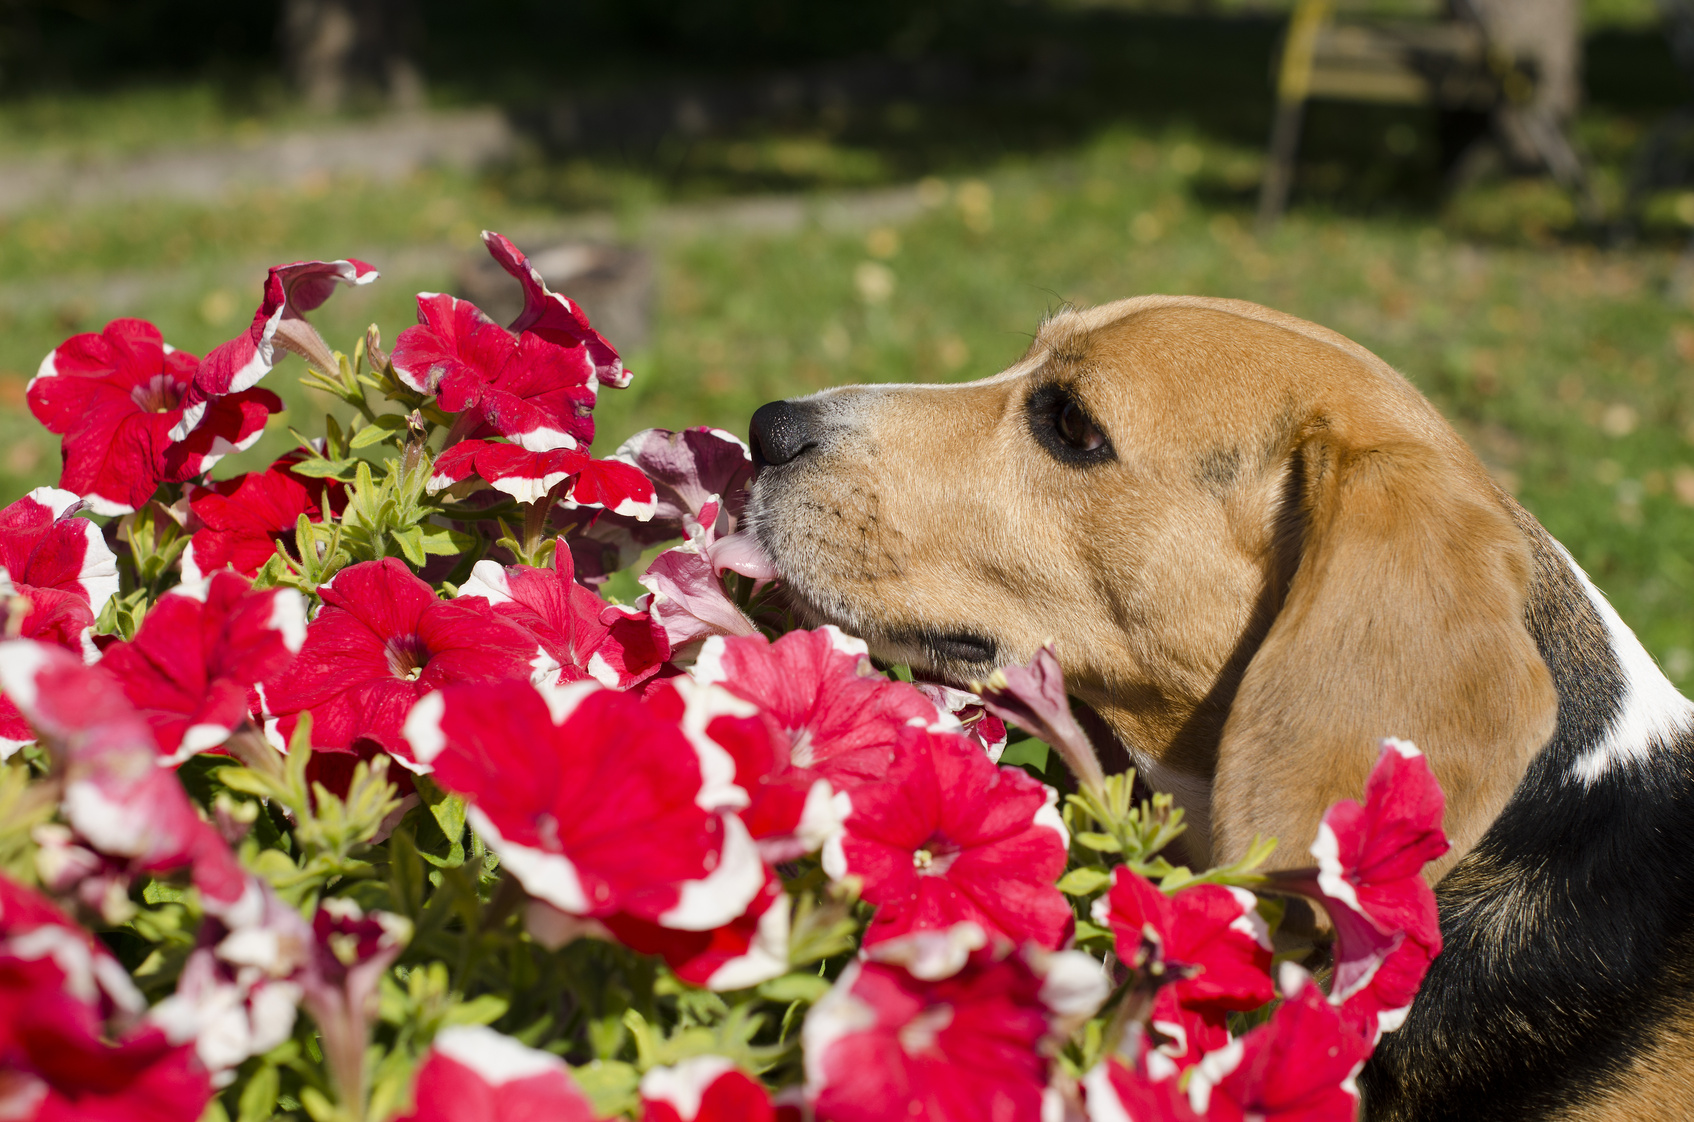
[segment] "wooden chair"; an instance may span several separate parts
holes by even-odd
[[[1455,0],[1456,16],[1424,21],[1337,22],[1335,0],[1296,0],[1277,72],[1277,102],[1257,215],[1261,229],[1273,226],[1285,209],[1291,187],[1306,101],[1314,99],[1436,106],[1443,109],[1494,112],[1507,105],[1526,105],[1535,95],[1534,67],[1525,60],[1513,59],[1492,45],[1470,0]],[[1541,162],[1560,181],[1592,205],[1584,167],[1562,132],[1538,114],[1524,114],[1520,121]]]

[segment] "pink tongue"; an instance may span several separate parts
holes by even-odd
[[[757,580],[775,579],[778,575],[771,560],[751,533],[739,532],[719,539],[707,548],[708,558],[715,572],[730,570]]]

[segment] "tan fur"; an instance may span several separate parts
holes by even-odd
[[[1424,748],[1447,793],[1452,854],[1430,872],[1433,881],[1477,841],[1552,730],[1558,703],[1523,621],[1530,549],[1481,465],[1429,403],[1382,361],[1334,332],[1244,302],[1153,296],[1054,317],[1021,361],[1002,375],[962,386],[849,387],[817,398],[832,432],[826,448],[761,498],[762,534],[804,609],[864,636],[879,654],[923,666],[931,661],[916,633],[962,627],[995,639],[1000,663],[1023,661],[1054,639],[1072,691],[1096,710],[1158,786],[1172,790],[1195,818],[1194,858],[1222,861],[1238,856],[1256,833],[1280,837],[1277,865],[1305,865],[1320,815],[1333,800],[1358,796],[1382,736],[1403,736]],[[1068,384],[1112,440],[1118,461],[1081,470],[1058,462],[1031,438],[1025,402],[1046,379]],[[956,679],[982,676],[988,667],[943,662],[927,668]]]
[[[1629,1067],[1618,1077],[1594,1088],[1590,1100],[1551,1114],[1548,1122],[1685,1122],[1694,1117],[1694,1015],[1685,1014],[1661,1026],[1653,1042],[1630,1057]]]

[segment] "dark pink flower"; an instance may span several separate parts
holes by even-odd
[[[1268,928],[1257,912],[1257,897],[1243,889],[1206,885],[1190,886],[1170,896],[1125,866],[1116,867],[1110,893],[1095,903],[1095,921],[1112,930],[1119,959],[1155,982],[1164,981],[1154,1011],[1154,1026],[1175,1042],[1166,1051],[1189,1064],[1198,1059],[1201,1052],[1227,1042],[1226,1013],[1256,1009],[1275,996],[1270,974],[1271,950]]]
[[[305,604],[297,590],[281,588],[251,593],[248,578],[221,570],[201,582],[179,585],[158,599],[132,641],[114,643],[106,649],[100,667],[118,680],[125,694],[152,728],[163,763],[176,763],[196,753],[219,747],[248,717],[257,687],[275,682],[300,649],[306,635]]]
[[[353,900],[332,897],[319,903],[311,926],[315,937],[309,959],[295,976],[302,989],[302,1003],[318,1027],[325,1063],[345,1102],[361,1100],[369,1030],[379,1015],[379,982],[410,939],[412,925],[401,916],[378,911],[367,914]]]
[[[0,877],[0,1106],[9,1118],[62,1122],[128,1122],[178,1122],[199,1117],[211,1096],[211,1085],[189,1046],[173,1046],[159,1028],[134,1023],[146,1005],[121,966],[100,943],[32,892]]]
[[[514,333],[532,333],[547,341],[566,347],[583,346],[593,366],[596,384],[622,388],[629,384],[631,375],[624,367],[617,352],[591,325],[580,307],[561,294],[550,291],[539,273],[510,241],[495,232],[483,231],[483,240],[491,255],[508,273],[518,280],[524,291],[524,309],[507,328]]]
[[[841,788],[884,776],[895,757],[895,741],[901,730],[914,727],[943,731],[953,726],[927,699],[909,685],[885,678],[872,667],[865,644],[830,625],[814,630],[789,632],[773,643],[758,635],[712,639],[705,644],[693,670],[697,681],[716,683],[769,713],[788,740],[791,766],[812,769]]]
[[[679,979],[716,992],[749,988],[787,973],[791,910],[780,878],[767,869],[765,884],[742,915],[721,926],[703,931],[677,930],[621,914],[601,920],[609,935],[639,953],[661,955]],[[568,939],[543,937],[548,918],[531,913],[529,929],[544,945],[559,946]],[[561,915],[555,923],[561,933],[574,934],[576,926]]]
[[[979,743],[992,761],[998,763],[1005,750],[1008,740],[1008,730],[1004,721],[988,712],[981,698],[977,694],[934,682],[914,681],[913,686],[937,707],[938,712],[949,714],[959,722],[964,732]]]
[[[836,880],[850,875],[862,880],[862,898],[878,907],[863,940],[867,946],[917,930],[948,928],[963,921],[975,922],[995,937],[1056,948],[1067,943],[1075,927],[1069,904],[1054,884],[1065,868],[1069,839],[1056,808],[1057,794],[1015,767],[997,768],[973,741],[953,733],[938,734],[903,728],[895,740],[895,760],[882,780],[852,788],[844,832],[824,845],[824,869]]]
[[[741,917],[764,883],[764,870],[754,843],[734,812],[747,798],[732,781],[734,763],[702,731],[721,706],[712,692],[702,690],[679,725],[636,697],[585,681],[554,688],[510,681],[488,686],[453,686],[421,698],[404,723],[413,760],[432,769],[437,783],[468,798],[471,825],[531,895],[569,916],[598,920],[620,913],[681,930],[708,931]]]
[[[1401,1025],[1429,964],[1442,948],[1435,897],[1422,872],[1425,864],[1442,856],[1450,846],[1441,828],[1445,799],[1425,757],[1408,741],[1384,740],[1379,759],[1367,781],[1364,804],[1345,799],[1327,810],[1311,849],[1319,867],[1277,874],[1280,886],[1320,899],[1336,928],[1331,1000],[1342,1004],[1369,1041]]]
[[[194,356],[165,347],[156,326],[139,320],[121,319],[110,322],[101,334],[76,335],[47,355],[27,391],[32,412],[49,430],[63,435],[61,487],[83,497],[97,514],[118,514],[132,511],[148,501],[161,481],[181,482],[210,469],[224,454],[249,447],[261,434],[269,414],[280,411],[282,402],[267,390],[249,390],[224,396],[204,409],[197,429],[172,434],[183,417],[183,400],[198,363]]]
[[[289,469],[305,455],[297,452],[273,462],[264,472],[252,472],[203,487],[190,487],[188,494],[190,508],[199,526],[181,559],[184,582],[193,582],[218,569],[228,567],[251,577],[274,555],[279,544],[292,556],[298,518],[303,513],[312,523],[323,521],[326,506],[337,511],[345,504],[344,486],[336,481],[297,476]]]
[[[116,560],[94,522],[74,516],[82,504],[72,492],[42,486],[0,511],[0,596],[10,597],[6,611],[8,630],[22,638],[35,639],[81,653],[86,660],[95,656],[91,635],[96,618],[118,586]],[[34,739],[24,718],[9,698],[0,697],[0,759]],[[11,618],[16,612],[24,612],[21,622]]]
[[[654,1067],[645,1072],[640,1084],[642,1122],[774,1122],[776,1112],[768,1092],[758,1081],[739,1069],[728,1059],[709,1055],[690,1058],[672,1067]]]
[[[476,478],[524,503],[538,502],[566,480],[573,481],[563,497],[566,502],[580,506],[598,506],[639,519],[652,515],[652,487],[636,470],[618,461],[592,459],[582,449],[560,448],[537,452],[515,444],[483,440],[464,440],[452,446],[436,459],[427,487],[432,493]]]
[[[439,1031],[415,1078],[413,1110],[399,1117],[398,1122],[595,1122],[596,1115],[588,1099],[576,1084],[563,1060],[550,1053],[529,1047],[483,1026],[450,1026]]]
[[[992,715],[1016,725],[1057,750],[1085,789],[1099,790],[1104,782],[1104,774],[1091,743],[1071,712],[1061,668],[1051,646],[1039,649],[1027,666],[1013,666],[996,669],[986,683],[975,686],[987,711]]]
[[[635,466],[654,484],[658,508],[647,532],[664,536],[650,538],[649,543],[685,536],[685,522],[699,520],[708,503],[720,504],[713,528],[718,537],[730,534],[743,513],[753,469],[750,451],[740,439],[723,430],[701,426],[674,432],[655,428],[636,433],[619,446],[613,457]]]
[[[491,604],[495,613],[527,631],[560,666],[559,684],[591,677],[609,687],[627,689],[651,677],[659,667],[663,654],[646,613],[607,603],[574,580],[571,554],[562,542],[555,549],[553,570],[517,565],[503,567],[490,560],[479,561],[459,591],[460,598],[481,597]]]
[[[894,1118],[925,1118],[935,1122],[1039,1122],[1049,1093],[1049,1055],[1056,1042],[1095,1010],[1107,994],[1107,981],[1098,964],[1079,952],[1044,953],[1033,948],[1014,953],[1005,945],[989,947],[987,935],[972,923],[944,931],[929,931],[883,943],[848,965],[832,989],[807,1015],[802,1034],[807,1098],[819,1122],[882,1122]]]
[[[1203,1116],[1195,1112],[1183,1087],[1178,1068],[1170,1059],[1149,1045],[1141,1026],[1131,1024],[1119,1052],[1135,1058],[1127,1063],[1121,1055],[1110,1056],[1095,1067],[1083,1079],[1088,1119],[1092,1122],[1203,1122]]]
[[[1346,1026],[1320,990],[1299,967],[1287,962],[1282,969],[1283,1001],[1267,1022],[1208,1055],[1191,1071],[1187,1091],[1192,1109],[1206,1118],[1222,1122],[1352,1122],[1358,1111],[1358,1093],[1354,1080],[1371,1051],[1371,1045]]]
[[[303,313],[319,307],[340,283],[362,286],[379,278],[377,271],[363,261],[349,259],[333,261],[302,261],[270,268],[261,300],[247,331],[214,349],[194,370],[192,383],[186,387],[181,404],[184,410],[170,437],[180,442],[207,423],[208,412],[219,400],[248,390],[270,371],[275,361],[275,347],[279,344],[301,353],[323,367],[334,362],[326,344],[304,321]]]
[[[531,635],[496,614],[485,600],[440,601],[433,590],[394,557],[348,566],[319,589],[324,605],[307,628],[305,641],[293,666],[266,694],[267,710],[279,719],[275,732],[286,743],[301,711],[312,710],[314,747],[331,752],[350,752],[358,739],[367,738],[404,757],[400,726],[417,697],[453,682],[493,683],[514,678],[554,680],[560,668]]]
[[[471,303],[447,295],[423,294],[418,297],[419,325],[402,330],[390,359],[398,378],[420,393],[437,394],[439,407],[450,414],[474,410],[472,435],[501,435],[534,452],[588,445],[593,440],[594,369],[583,346],[559,346],[533,334],[515,335],[500,327]]]

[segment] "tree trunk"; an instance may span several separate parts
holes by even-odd
[[[281,33],[284,62],[296,87],[312,109],[330,113],[345,106],[350,96],[362,91],[377,91],[399,110],[421,108],[424,98],[423,80],[412,55],[419,25],[414,0],[284,0]]]

